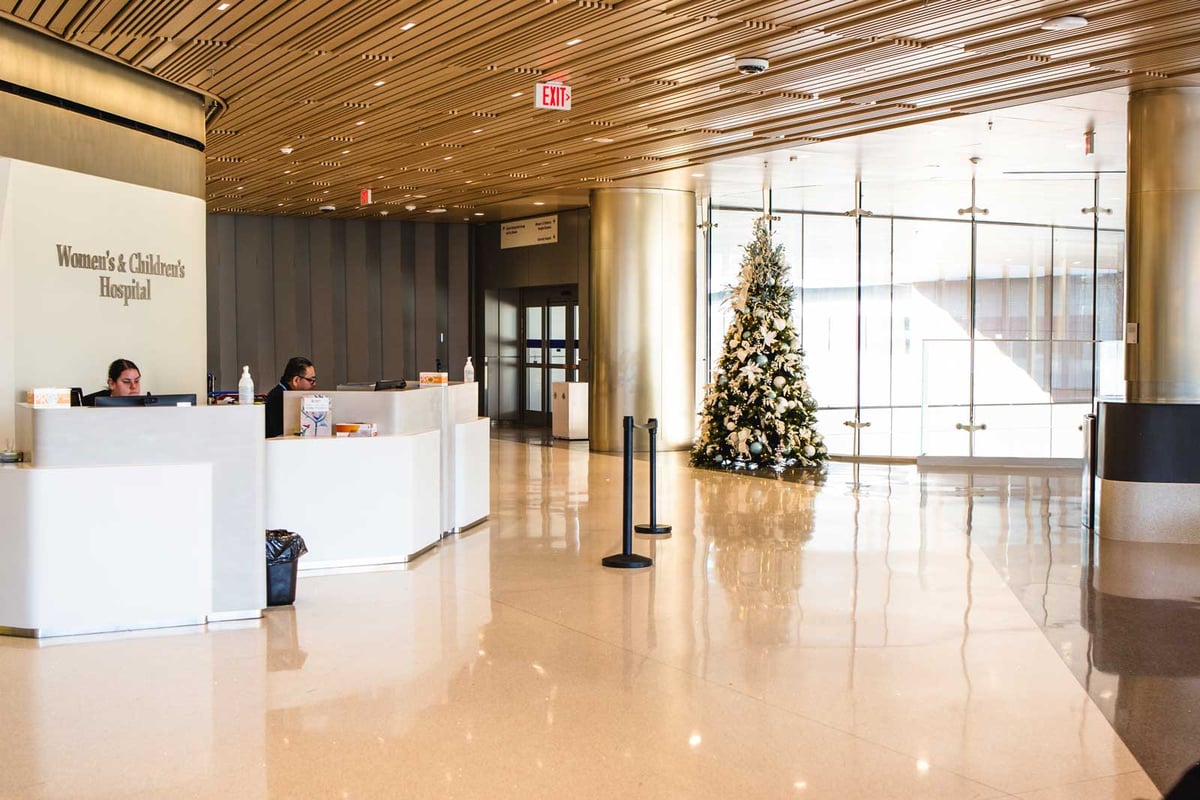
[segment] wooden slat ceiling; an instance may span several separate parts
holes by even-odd
[[[336,216],[361,217],[387,212],[403,219],[493,219],[515,202],[545,197],[548,209],[586,197],[586,189],[658,172],[1037,101],[1200,74],[1200,2],[1193,0],[1062,2],[1048,0],[307,0],[215,0],[0,0],[0,15],[117,59],[213,98],[207,145],[210,212],[308,215],[334,203]],[[559,80],[573,87],[573,109],[567,113],[533,109],[534,82]],[[1066,14],[1085,16],[1088,26],[1063,32],[1042,30],[1045,19]],[[769,58],[772,68],[757,77],[737,74],[734,57]],[[374,190],[374,205],[359,207],[359,190]],[[435,207],[452,213],[426,216]]]

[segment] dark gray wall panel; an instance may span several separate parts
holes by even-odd
[[[321,385],[326,386],[336,385],[335,352],[334,342],[337,335],[334,320],[334,280],[331,251],[333,246],[332,234],[333,220],[314,220],[309,225],[311,298],[312,308],[310,323],[312,334],[312,349],[309,357],[314,363]],[[281,369],[282,363],[274,369]]]
[[[412,374],[407,368],[405,345],[412,340],[405,323],[411,321],[411,315],[405,315],[406,302],[410,304],[413,293],[410,274],[406,283],[403,263],[406,241],[411,242],[411,230],[407,227],[389,225],[382,228],[381,235],[380,314],[381,358],[382,362],[381,376],[388,379],[402,377]]]
[[[448,257],[447,295],[447,339],[450,376],[452,380],[460,380],[467,355],[473,355],[477,368],[480,360],[473,350],[471,318],[470,287],[470,233],[466,226],[457,226],[448,231],[447,253]]]
[[[368,313],[366,222],[352,219],[345,224],[346,246],[344,263],[345,275],[346,379],[353,382],[367,381],[371,376],[368,348]]]
[[[416,223],[415,272],[415,295],[431,301],[419,303],[415,310],[415,350],[417,371],[433,371],[439,356],[438,349],[439,340],[438,313],[436,299],[437,283],[436,226],[431,223]]]
[[[219,389],[234,390],[243,364],[249,364],[259,392],[270,390],[289,356],[306,355],[314,361],[322,388],[333,388],[338,382],[392,378],[416,379],[419,370],[432,370],[438,354],[438,336],[446,327],[447,341],[460,361],[465,361],[471,330],[469,315],[471,235],[467,226],[424,223],[212,215],[208,219],[208,357]],[[442,349],[443,367],[451,366]]]

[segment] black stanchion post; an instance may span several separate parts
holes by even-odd
[[[650,439],[649,454],[650,491],[649,498],[649,515],[650,519],[648,524],[640,524],[634,527],[638,533],[650,536],[668,536],[673,528],[667,524],[657,524],[656,519],[656,493],[657,485],[656,462],[656,444],[658,424],[656,418],[650,418],[647,424]]]
[[[632,527],[633,421],[632,416],[624,416],[624,423],[623,528],[622,552],[602,558],[602,565],[607,567],[633,569],[652,566],[653,561],[647,557],[632,552]]]

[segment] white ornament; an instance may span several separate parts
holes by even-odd
[[[776,376],[773,381],[773,385],[777,388],[782,389],[786,384],[786,379],[782,376]]]

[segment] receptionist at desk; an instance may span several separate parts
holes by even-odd
[[[119,358],[111,363],[108,370],[107,389],[85,395],[82,399],[83,406],[94,406],[96,397],[118,397],[135,396],[141,394],[140,378],[140,371],[135,363],[127,359]]]

